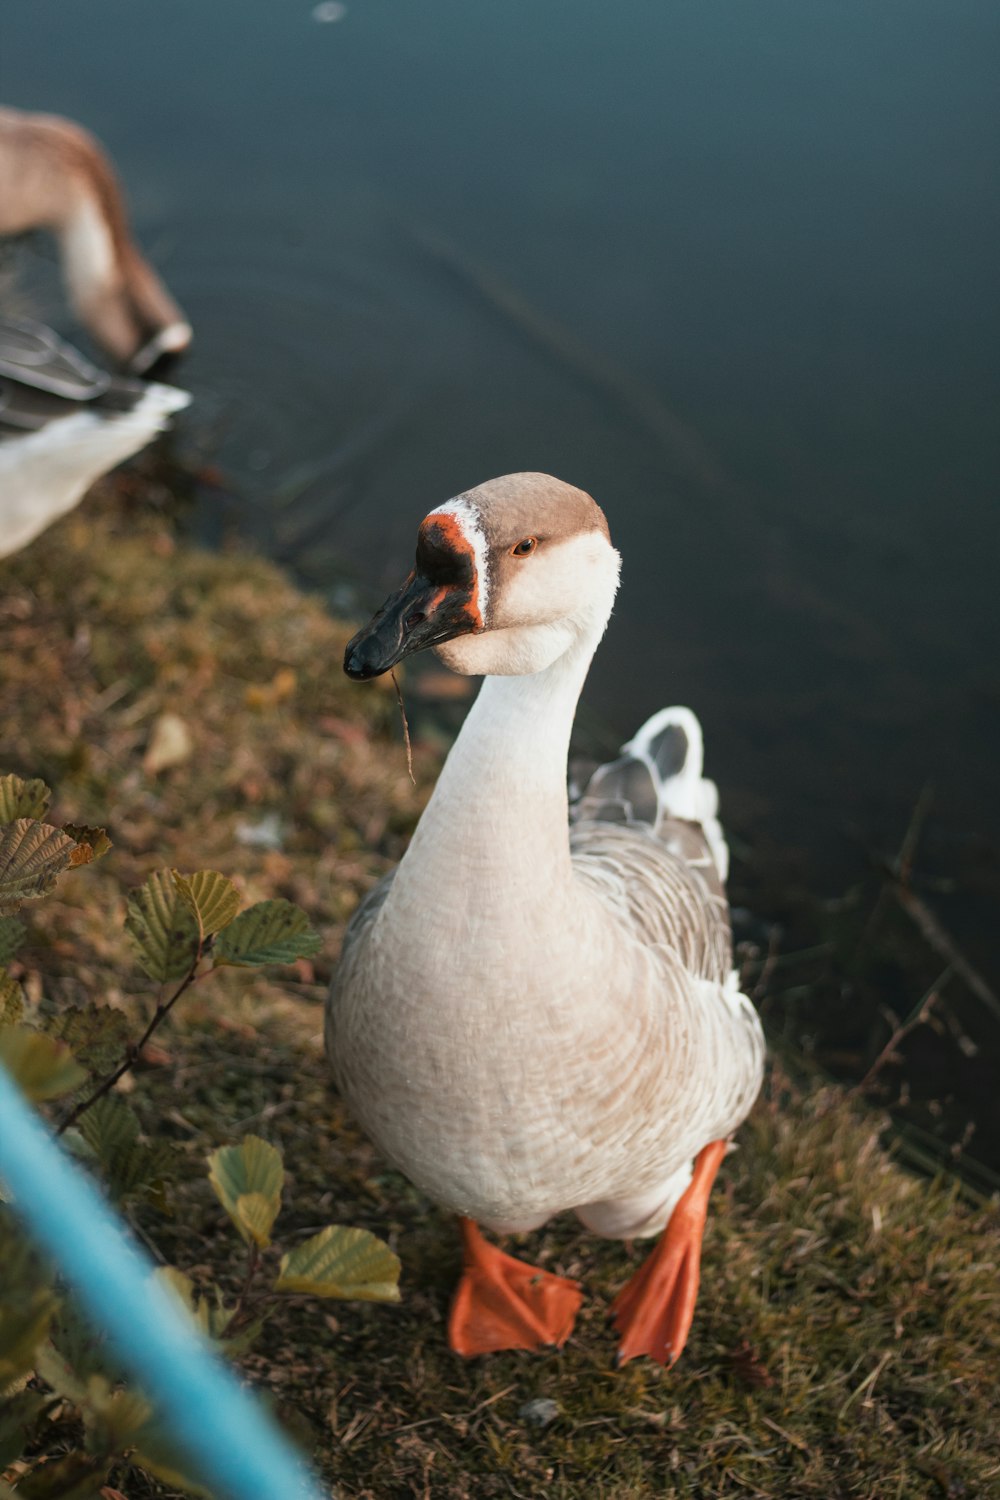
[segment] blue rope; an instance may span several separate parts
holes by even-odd
[[[126,1242],[121,1225],[79,1166],[68,1161],[0,1064],[0,1176],[14,1195],[13,1209],[26,1222],[34,1239],[50,1253],[96,1324],[109,1335],[124,1365],[154,1404],[181,1448],[191,1456],[194,1476],[229,1500],[323,1500],[300,1456],[287,1443],[268,1414],[210,1350],[178,1308],[172,1295],[151,1277],[152,1265]]]

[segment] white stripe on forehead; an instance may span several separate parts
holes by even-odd
[[[477,604],[481,618],[485,624],[490,584],[488,561],[488,546],[477,509],[471,501],[462,495],[447,501],[430,512],[430,516],[446,514],[453,518],[473,552],[477,578]]]

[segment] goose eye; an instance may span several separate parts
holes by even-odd
[[[537,545],[537,540],[534,536],[529,536],[518,542],[511,550],[511,555],[515,557],[523,557],[528,555],[534,551]]]

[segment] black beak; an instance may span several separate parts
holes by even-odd
[[[471,601],[471,589],[461,583],[439,584],[415,573],[382,606],[367,625],[352,638],[345,651],[344,671],[352,679],[365,680],[384,674],[404,658],[421,649],[433,646],[480,628],[479,615]]]

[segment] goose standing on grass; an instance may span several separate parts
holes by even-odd
[[[15,552],[76,505],[97,478],[141,449],[167,425],[170,416],[190,403],[188,392],[172,387],[108,375],[45,327],[27,320],[0,318],[0,558]]]
[[[730,928],[724,890],[728,854],[716,816],[716,787],[702,777],[701,728],[687,709],[667,709],[647,722],[614,763],[595,772],[569,823],[566,772],[571,727],[585,676],[610,615],[621,565],[601,509],[581,491],[544,474],[515,474],[488,482],[438,507],[419,526],[414,572],[347,647],[344,670],[354,679],[374,678],[417,649],[432,647],[452,670],[486,677],[402,862],[363,902],[349,928],[327,1006],[327,1047],[337,1082],[359,1122],[385,1156],[434,1200],[461,1216],[465,1264],[448,1323],[451,1346],[462,1355],[564,1344],[581,1300],[579,1285],[511,1258],[483,1238],[478,1224],[500,1233],[531,1230],[569,1209],[598,1235],[615,1238],[663,1236],[613,1305],[621,1362],[645,1354],[668,1366],[681,1354],[693,1316],[707,1200],[729,1136],[746,1117],[761,1085],[764,1045],[759,1020],[732,973]]]
[[[96,140],[78,124],[60,117],[0,108],[0,235],[14,235],[38,228],[50,230],[58,240],[67,290],[76,315],[105,351],[132,373],[143,373],[163,356],[185,350],[193,334],[184,315],[130,236],[122,192],[112,165]]]

